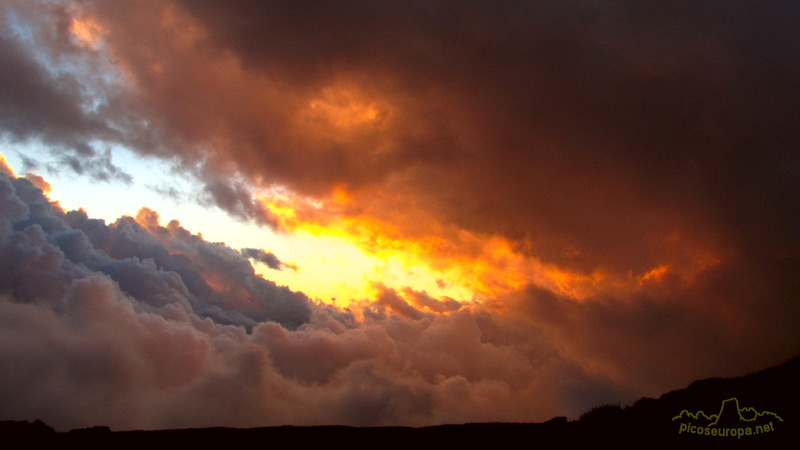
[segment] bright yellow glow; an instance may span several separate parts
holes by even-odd
[[[278,272],[269,270],[259,264],[256,270],[279,284],[284,284],[306,293],[311,297],[330,303],[334,298],[337,305],[344,306],[369,298],[373,298],[376,293],[374,283],[378,281],[387,286],[399,288],[410,286],[417,290],[423,290],[434,296],[448,295],[455,298],[470,299],[470,292],[456,286],[438,286],[437,279],[422,266],[415,266],[397,255],[378,255],[368,253],[347,237],[336,233],[315,233],[308,229],[298,229],[286,238],[297,257],[291,261],[299,267],[297,271],[285,270]]]
[[[399,291],[407,287],[437,297],[448,296],[460,301],[471,301],[483,298],[496,298],[533,284],[578,301],[601,294],[630,294],[664,278],[667,274],[677,273],[682,283],[692,283],[696,275],[719,263],[720,259],[686,242],[671,242],[684,255],[639,275],[604,271],[598,268],[588,274],[546,263],[519,250],[505,237],[494,235],[483,235],[448,225],[405,202],[401,214],[394,209],[373,214],[355,207],[361,203],[357,195],[340,186],[334,189],[327,199],[311,200],[283,191],[279,194],[266,194],[259,198],[276,217],[287,235],[297,246],[290,253],[303,259],[294,260],[300,268],[297,274],[286,271],[280,274],[268,273],[272,278],[324,300],[336,297],[339,304],[374,296],[376,282]],[[383,194],[374,191],[370,196],[372,203],[384,203],[374,200]]]
[[[325,301],[335,297],[340,305],[374,296],[376,283],[398,290],[409,287],[436,297],[448,296],[460,301],[494,297],[520,289],[529,284],[535,284],[573,298],[583,298],[597,292],[597,285],[606,279],[602,274],[583,275],[566,271],[515,251],[508,240],[499,236],[483,236],[440,223],[420,212],[410,213],[423,231],[414,234],[388,222],[366,214],[352,215],[342,214],[342,208],[356,201],[343,187],[336,187],[328,199],[317,201],[295,197],[286,193],[266,193],[259,198],[277,218],[293,244],[292,255],[301,258],[292,261],[300,267],[297,272],[284,271],[280,273],[269,272],[268,276],[282,284],[286,284]]]
[[[386,193],[369,192],[370,202],[364,200],[364,194],[341,185],[332,189],[328,197],[316,199],[300,196],[286,189],[278,188],[262,193],[258,198],[278,220],[280,229],[276,231],[216,219],[221,216],[207,214],[205,210],[181,210],[180,216],[190,231],[204,233],[209,241],[225,241],[234,248],[259,246],[276,254],[287,266],[281,271],[271,269],[260,263],[253,263],[257,272],[270,280],[323,301],[345,306],[376,298],[378,284],[395,290],[413,304],[414,298],[402,294],[405,288],[422,291],[435,298],[447,296],[462,302],[484,299],[494,299],[532,284],[579,301],[599,294],[627,294],[661,285],[665,279],[690,285],[703,272],[721,263],[721,258],[702,245],[676,234],[665,239],[674,253],[664,257],[665,263],[639,273],[615,273],[597,269],[590,273],[581,273],[546,263],[524,252],[504,237],[478,234],[444,223],[412,206],[414,202],[388,198]],[[224,280],[215,278],[213,273],[204,274],[215,289],[225,290]],[[393,207],[386,210],[368,210],[370,204],[404,204],[402,208]],[[0,170],[13,173],[1,154]],[[36,175],[26,174],[27,179],[46,188]],[[107,220],[113,221],[120,213],[106,214]],[[55,193],[69,192],[56,185]],[[79,193],[77,198],[87,198],[89,193]]]

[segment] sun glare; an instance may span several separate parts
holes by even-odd
[[[305,259],[293,261],[301,268],[296,273],[285,271],[278,275],[268,274],[274,279],[326,301],[335,297],[339,305],[375,296],[375,283],[400,291],[409,288],[437,297],[447,296],[463,302],[484,298],[496,298],[535,285],[567,298],[579,301],[600,294],[629,294],[646,287],[646,283],[660,280],[673,270],[680,270],[685,283],[691,283],[694,276],[712,264],[698,265],[696,260],[703,255],[699,248],[684,249],[694,255],[689,264],[676,261],[677,269],[670,265],[662,265],[640,274],[618,273],[596,268],[590,272],[580,272],[543,261],[519,250],[507,238],[497,235],[483,235],[445,224],[421,211],[415,211],[406,216],[415,218],[412,225],[394,219],[354,208],[359,202],[356,194],[348,191],[345,186],[336,186],[327,198],[314,200],[294,195],[290,191],[262,194],[259,198],[277,219],[288,239],[295,243],[291,253]]]
[[[495,297],[518,290],[529,284],[534,284],[566,296],[579,299],[595,293],[599,284],[605,281],[605,276],[579,274],[563,270],[517,252],[508,240],[499,236],[484,236],[438,223],[427,223],[421,228],[428,231],[413,234],[376,217],[365,214],[347,214],[346,207],[356,200],[344,187],[336,187],[327,199],[313,201],[292,195],[288,192],[262,194],[259,199],[279,221],[281,227],[293,244],[292,253],[304,259],[292,261],[300,268],[297,272],[285,271],[268,275],[277,281],[325,301],[335,298],[340,305],[374,296],[376,283],[398,290],[409,288],[437,297],[447,296],[460,301],[470,301],[484,297]],[[420,221],[434,221],[420,213],[414,216]]]

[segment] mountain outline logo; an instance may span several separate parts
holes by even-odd
[[[738,398],[732,397],[722,401],[719,412],[715,414],[707,414],[703,409],[693,413],[686,408],[672,418],[673,422],[678,421],[679,425],[678,430],[679,435],[685,433],[690,434],[721,437],[735,437],[739,439],[744,436],[757,435],[775,431],[775,423],[785,422],[777,413],[765,410],[759,411],[752,407],[740,407]]]

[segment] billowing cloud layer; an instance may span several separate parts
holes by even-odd
[[[234,250],[201,240],[173,221],[163,227],[152,210],[106,225],[79,213],[54,210],[28,180],[8,178],[3,191],[3,361],[9,394],[30,396],[5,406],[4,415],[46,415],[62,425],[91,424],[103,416],[118,426],[284,423],[435,423],[466,420],[529,420],[590,406],[593,401],[657,392],[702,376],[734,374],[775,363],[798,352],[800,240],[796,225],[800,212],[800,131],[793,118],[800,106],[798,17],[791,2],[694,2],[678,5],[655,2],[494,2],[490,3],[368,2],[130,1],[30,2],[1,2],[0,65],[0,131],[7,141],[45,143],[63,167],[99,179],[126,180],[126,172],[112,163],[108,146],[119,145],[177,163],[204,183],[204,197],[235,217],[288,232],[304,227],[342,235],[377,255],[404,253],[413,264],[428,267],[442,286],[457,284],[480,295],[470,299],[435,298],[418,289],[376,283],[377,296],[347,310],[321,305],[255,275],[247,257],[282,268],[276,256],[257,249]],[[115,389],[118,401],[101,403]],[[35,379],[39,389],[20,388]]]
[[[408,289],[400,292],[381,286],[379,297],[352,310],[320,304],[256,275],[246,257],[222,244],[207,242],[172,221],[161,227],[156,213],[143,207],[136,218],[124,217],[109,225],[80,211],[64,212],[27,179],[5,172],[0,176],[0,269],[4,275],[0,284],[0,378],[2,382],[0,417],[19,419],[41,418],[61,429],[106,424],[116,429],[212,426],[250,426],[283,424],[420,425],[471,421],[542,420],[561,413],[574,416],[600,402],[633,400],[637,395],[653,394],[702,375],[730,373],[780,359],[797,336],[793,323],[796,305],[773,301],[768,312],[751,299],[780,294],[779,289],[747,286],[741,274],[722,269],[696,285],[689,299],[656,285],[626,299],[592,298],[579,302],[534,286],[491,304],[466,304]]]
[[[250,263],[236,251],[191,234],[174,221],[162,227],[155,212],[143,208],[135,218],[124,217],[109,225],[80,211],[64,212],[29,181],[3,172],[0,181],[2,209],[0,260],[3,276],[0,286],[2,386],[0,415],[5,418],[41,418],[62,429],[107,423],[116,429],[222,425],[243,426],[287,424],[424,424],[488,420],[537,420],[559,411],[577,411],[617,388],[601,374],[591,374],[555,355],[545,336],[525,330],[520,335],[494,323],[491,314],[478,305],[466,309],[451,299],[437,300],[417,291],[404,293],[417,307],[387,288],[376,302],[364,306],[363,320],[358,320],[353,312],[311,302],[307,297],[256,276]],[[557,385],[564,392],[550,392]]]

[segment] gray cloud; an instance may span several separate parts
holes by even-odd
[[[0,86],[0,135],[14,142],[43,143],[54,158],[50,161],[37,162],[28,157],[22,158],[30,168],[43,164],[54,170],[66,170],[101,181],[131,182],[131,176],[111,162],[111,150],[98,150],[93,142],[118,143],[125,139],[116,121],[116,114],[107,107],[116,97],[112,85],[98,69],[108,64],[99,53],[85,53],[74,47],[68,36],[69,17],[65,5],[49,5],[37,2],[0,5],[0,65],[8,69],[3,71]]]
[[[83,212],[73,211],[60,217],[57,207],[51,205],[43,193],[26,179],[15,179],[15,197],[26,204],[26,217],[14,224],[15,232],[9,235],[4,258],[7,287],[15,290],[15,296],[34,298],[36,293],[27,294],[20,290],[47,288],[59,293],[70,280],[88,271],[103,273],[115,280],[123,291],[154,307],[161,307],[167,304],[178,304],[187,309],[191,303],[202,313],[228,317],[229,322],[250,326],[262,321],[274,320],[290,327],[298,327],[310,318],[310,303],[306,296],[256,276],[248,260],[234,250],[219,244],[209,243],[183,229],[177,222],[171,222],[166,229],[158,224],[158,215],[144,208],[139,215],[140,223],[129,217],[123,218],[108,226],[101,221],[90,219]],[[21,210],[18,203],[11,203],[10,211]],[[231,315],[245,319],[247,323],[239,323]]]
[[[0,64],[9,70],[3,70],[0,91],[0,128],[18,141],[42,136],[50,144],[62,144],[72,147],[78,152],[87,150],[84,138],[88,136],[110,134],[110,130],[97,118],[89,117],[80,107],[82,99],[77,85],[70,80],[51,76],[45,68],[35,63],[29,54],[11,34],[6,23],[0,36]],[[5,22],[9,21],[7,5],[0,12],[5,13],[0,18]]]
[[[267,208],[254,198],[253,193],[241,183],[238,183],[216,179],[207,183],[205,187],[205,192],[211,198],[209,203],[217,205],[222,209],[234,217],[248,221],[254,222],[260,225],[267,225],[273,227],[277,227],[277,221],[272,214]]]
[[[245,257],[262,263],[274,270],[282,270],[285,268],[289,268],[297,272],[297,265],[289,264],[283,262],[273,253],[264,251],[263,249],[251,248],[244,248],[239,251]]]

